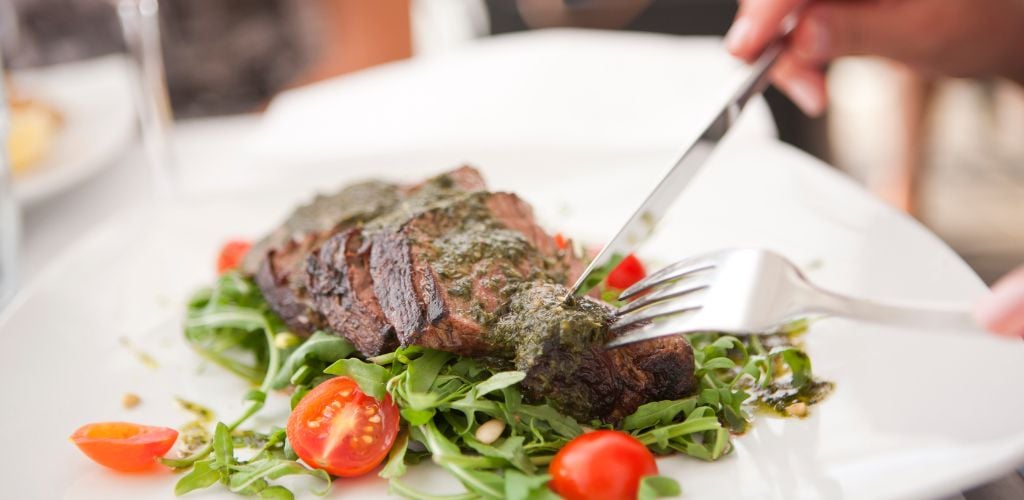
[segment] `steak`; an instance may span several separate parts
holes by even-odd
[[[578,276],[583,263],[536,224],[531,207],[514,194],[487,191],[477,171],[464,167],[408,187],[369,182],[352,186],[356,194],[318,199],[314,204],[367,202],[365,194],[376,189],[380,197],[365,207],[303,209],[313,215],[298,222],[294,214],[283,229],[291,236],[268,242],[256,279],[272,309],[299,334],[325,329],[349,339],[366,357],[392,351],[398,346],[417,345],[482,359],[496,369],[517,369],[528,374],[522,385],[527,399],[548,400],[565,413],[582,420],[619,421],[645,402],[689,396],[695,389],[693,351],[683,337],[668,338],[606,351],[613,311],[606,304],[581,296],[566,302],[567,285]],[[343,217],[331,222],[325,212]]]
[[[389,216],[397,218],[408,211],[408,201],[429,197],[440,198],[449,193],[483,189],[483,179],[475,169],[463,167],[417,185],[406,187],[379,181],[366,181],[347,186],[334,195],[318,195],[314,201],[295,210],[278,229],[253,245],[242,265],[242,271],[253,275],[272,308],[295,334],[306,336],[330,323],[321,313],[310,295],[307,258],[332,236],[371,220]]]
[[[364,239],[360,228],[351,228],[328,239],[315,254],[308,259],[307,274],[316,309],[322,313],[331,331],[341,335],[351,341],[361,353],[371,356],[394,350],[398,345],[394,327],[385,317],[375,293],[372,278],[369,272],[369,242]]]
[[[587,297],[575,297],[566,302],[570,290],[559,284],[526,285],[513,296],[503,314],[486,335],[492,345],[505,347],[503,355],[513,360],[515,369],[527,373],[523,385],[525,396],[535,400],[547,397],[563,412],[581,418],[617,422],[647,402],[682,398],[696,391],[693,351],[684,337],[668,337],[609,350],[603,346],[615,337],[608,331],[615,314],[610,306]]]
[[[395,327],[402,345],[419,345],[467,356],[487,355],[493,348],[482,341],[482,331],[521,283],[564,283],[569,278],[571,253],[558,249],[551,238],[533,223],[532,209],[515,195],[507,193],[473,192],[452,197],[419,212],[400,226],[381,229],[375,234],[370,264],[377,293],[388,319]]]

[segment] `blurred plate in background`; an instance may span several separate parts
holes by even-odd
[[[62,122],[46,152],[37,162],[15,176],[13,193],[22,205],[33,205],[52,197],[88,179],[114,163],[115,159],[129,144],[134,135],[135,117],[130,84],[131,74],[126,60],[120,56],[109,56],[65,65],[11,72],[12,86],[21,95],[38,101],[58,112]]]

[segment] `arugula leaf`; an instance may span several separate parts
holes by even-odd
[[[637,498],[640,500],[654,500],[658,498],[673,497],[679,497],[682,493],[681,488],[678,482],[674,479],[663,476],[648,476],[641,479]]]
[[[680,436],[706,431],[718,430],[721,426],[716,416],[698,417],[696,412],[683,422],[662,427],[658,427],[634,436],[642,443],[648,445],[656,443],[663,447],[668,445],[669,439]]]
[[[418,425],[423,425],[430,421],[434,416],[436,412],[432,409],[428,410],[419,410],[411,408],[404,408],[400,410],[400,414],[404,420],[405,420],[411,425],[417,426]]]
[[[409,435],[408,431],[401,431],[389,452],[389,458],[387,463],[379,474],[380,477],[390,479],[400,477],[406,473],[405,458],[409,442]]]
[[[307,475],[321,480],[327,485],[321,490],[313,490],[316,494],[321,496],[326,495],[330,488],[331,480],[328,474],[322,470],[316,469],[310,469],[297,462],[269,457],[259,460],[255,460],[249,463],[235,467],[229,479],[229,487],[231,491],[236,492],[244,491],[255,485],[278,479],[282,477],[294,475]]]
[[[424,393],[428,392],[441,370],[454,356],[449,353],[433,350],[426,350],[422,355],[411,362],[407,367],[408,374],[406,378],[408,391],[411,393]]]
[[[690,398],[676,400],[656,401],[642,405],[632,414],[626,417],[622,424],[622,430],[628,431],[661,425],[667,425],[673,422],[679,414],[685,415],[693,411],[697,403],[696,398]]]
[[[234,451],[234,444],[230,432],[224,423],[218,422],[216,426],[213,443],[213,448],[215,460],[214,463],[216,467],[229,467],[235,464]]]
[[[406,498],[418,500],[477,500],[479,495],[472,493],[468,493],[449,495],[432,495],[409,487],[397,480],[392,479],[389,483],[389,493],[398,495]]]
[[[207,459],[195,463],[191,471],[187,474],[181,477],[177,482],[174,489],[175,495],[180,496],[195,490],[204,489],[211,486],[219,481],[226,480],[226,469],[214,468],[214,459]]]
[[[471,491],[486,499],[503,500],[504,482],[500,476],[493,472],[478,470],[474,470],[449,463],[445,463],[441,465],[450,473],[457,478]]]
[[[537,498],[542,492],[550,492],[547,485],[551,478],[549,474],[537,475],[526,475],[513,469],[505,472],[505,488],[504,493],[506,500],[531,500]]]
[[[812,381],[811,368],[811,363],[809,358],[806,353],[793,347],[774,348],[768,355],[773,358],[781,357],[792,373],[792,382],[794,387],[800,388]]]
[[[344,338],[321,331],[317,331],[288,356],[271,385],[272,389],[279,390],[288,386],[294,373],[312,361],[324,363],[333,363],[338,360],[345,358],[355,352],[355,348],[353,344]]]
[[[525,372],[517,371],[496,372],[486,380],[477,384],[475,390],[477,398],[485,396],[491,392],[509,387],[522,381],[526,376]]]
[[[386,388],[387,381],[390,377],[389,371],[382,366],[352,358],[346,358],[337,361],[323,371],[328,374],[349,376],[357,382],[362,392],[381,401],[387,393]]]
[[[274,485],[261,490],[259,493],[260,498],[271,500],[294,500],[294,496],[291,491],[284,487],[279,485]]]
[[[524,436],[512,436],[492,445],[485,444],[470,436],[463,437],[464,443],[481,455],[487,457],[497,458],[502,460],[522,471],[532,473],[536,471],[536,468],[526,455],[523,445],[525,440]]]
[[[552,407],[547,405],[521,405],[520,408],[521,415],[542,421],[547,424],[557,433],[567,438],[571,439],[579,435],[583,432],[581,427],[573,418],[560,413]]]

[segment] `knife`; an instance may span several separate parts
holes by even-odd
[[[790,29],[785,29],[781,35],[771,42],[754,63],[746,69],[747,73],[741,78],[737,78],[728,99],[707,125],[699,136],[686,149],[683,154],[626,223],[591,262],[574,285],[567,299],[575,294],[586,293],[585,284],[594,271],[616,263],[642,243],[654,230],[658,223],[732,127],[750,99],[764,90],[768,82],[768,73],[784,48],[783,38]]]

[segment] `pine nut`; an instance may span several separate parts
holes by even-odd
[[[475,433],[476,439],[482,443],[487,444],[494,443],[501,435],[505,429],[506,423],[499,419],[492,419],[479,426]]]

